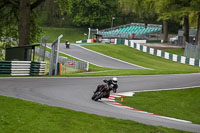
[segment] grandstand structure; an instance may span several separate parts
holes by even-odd
[[[102,30],[99,31],[99,34],[105,39],[119,38],[126,39],[147,39],[151,36],[149,35],[160,35],[162,30],[162,25],[152,24],[144,25],[146,24],[140,23],[130,23],[132,24],[128,24],[116,27],[106,29]]]

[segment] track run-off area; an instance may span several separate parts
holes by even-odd
[[[105,103],[105,100],[95,102],[91,100],[91,97],[98,84],[102,84],[103,79],[108,79],[112,77],[33,77],[2,77],[0,80],[1,87],[0,88],[0,95],[8,96],[36,102],[49,105],[54,106],[62,107],[74,110],[88,113],[117,118],[131,120],[151,125],[161,126],[194,132],[200,132],[200,125],[194,124],[189,122],[179,121],[172,119],[167,119],[154,115],[147,113],[141,113],[140,111],[128,109],[119,108]],[[195,87],[200,86],[200,74],[176,74],[172,75],[162,75],[140,76],[119,76],[118,79],[119,84],[118,93],[129,92],[133,92],[153,90],[172,89],[178,89],[190,87]]]
[[[118,76],[118,96],[111,94],[110,101],[107,99],[103,99],[100,101],[96,102],[91,99],[94,90],[96,89],[97,85],[102,84],[104,79],[109,79],[112,77],[0,77],[0,95],[18,98],[39,103],[48,105],[61,107],[83,112],[122,119],[130,120],[146,124],[165,127],[178,129],[186,131],[195,132],[200,132],[200,125],[191,123],[187,121],[164,117],[165,116],[159,116],[159,114],[153,114],[126,107],[121,107],[117,106],[111,102],[117,97],[127,92],[135,93],[136,92],[146,91],[150,91],[174,89],[180,89],[198,87],[200,86],[200,73],[198,74],[182,74],[160,75],[132,76]],[[60,52],[95,65],[109,68],[126,69],[149,69],[143,67],[125,62],[93,51],[89,50],[78,45],[70,45],[70,49],[66,49],[64,44],[60,45]]]

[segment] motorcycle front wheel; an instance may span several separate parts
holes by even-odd
[[[97,95],[97,93],[94,93],[91,99],[94,100],[94,99]]]
[[[94,99],[94,101],[98,101],[97,100],[102,98],[103,96],[103,92],[99,92],[101,93],[99,95],[98,93]]]

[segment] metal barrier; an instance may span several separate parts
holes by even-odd
[[[75,69],[79,69],[84,71],[88,71],[89,67],[89,63],[87,62],[78,61],[73,59],[69,59],[65,57],[60,56],[59,58],[59,62],[61,62],[63,66],[64,64],[66,67],[70,67]]]
[[[68,57],[59,56],[58,58],[58,62],[59,62],[63,65],[67,67],[74,68],[72,69],[77,69],[85,71],[88,71],[89,69],[89,63],[87,62],[79,61],[72,59],[66,58]],[[47,51],[45,53],[45,57],[49,59],[51,58],[51,53]],[[35,49],[36,53],[39,53],[39,48],[37,48]]]
[[[51,46],[51,53],[50,62],[49,71],[49,75],[57,75],[57,67],[59,55],[59,49],[60,41],[63,36],[62,34],[57,38],[58,39],[54,41]]]
[[[38,61],[44,61],[45,59],[46,47],[47,37],[45,36],[44,35],[41,39],[40,44],[40,48],[38,56]]]
[[[186,43],[184,52],[184,56],[189,57],[187,58],[191,58],[200,59],[200,46],[198,45],[193,45],[189,43]]]

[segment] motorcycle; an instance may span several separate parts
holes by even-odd
[[[102,98],[109,98],[110,94],[110,92],[112,89],[114,93],[115,92],[117,91],[111,88],[114,86],[110,86],[107,84],[105,85],[99,85],[98,84],[97,89],[94,93],[91,99],[95,101],[96,101]]]
[[[70,48],[70,44],[68,40],[67,39],[65,43],[66,47],[66,48]]]

